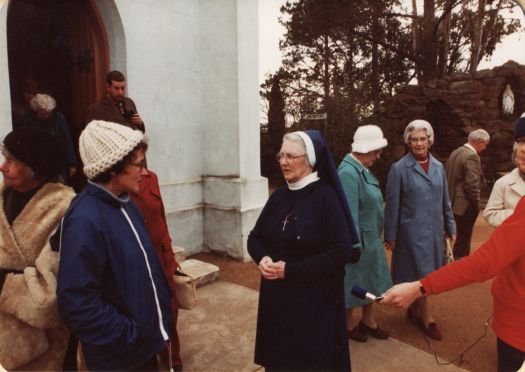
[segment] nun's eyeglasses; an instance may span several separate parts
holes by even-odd
[[[289,163],[300,157],[307,155],[305,154],[295,155],[287,153],[280,153],[280,152],[276,154],[276,161],[280,163],[283,159],[287,162]]]

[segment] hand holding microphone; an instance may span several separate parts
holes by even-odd
[[[366,299],[373,302],[380,302],[383,298],[383,296],[377,296],[356,285],[354,285],[351,290],[351,294],[359,298],[364,300]]]

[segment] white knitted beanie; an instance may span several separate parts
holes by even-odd
[[[104,172],[120,161],[134,149],[143,139],[144,134],[140,130],[135,130],[120,124],[97,120],[92,120],[85,128],[81,134],[79,140],[79,150],[81,158],[84,164],[83,170],[88,179],[92,179]]]

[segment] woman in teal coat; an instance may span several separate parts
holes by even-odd
[[[367,125],[358,128],[354,136],[354,141],[352,145],[352,153],[346,155],[339,167],[338,171],[354,221],[359,230],[362,247],[361,259],[355,264],[348,264],[345,269],[345,302],[347,310],[347,321],[348,337],[356,341],[363,342],[367,341],[367,332],[377,339],[385,339],[389,337],[389,333],[379,328],[373,315],[372,303],[353,296],[351,292],[353,285],[357,285],[372,293],[379,295],[392,286],[389,270],[387,264],[381,236],[383,225],[383,199],[378,181],[368,168],[379,159],[382,149],[388,145],[380,128],[374,125]],[[362,307],[362,319],[358,325],[353,326],[353,311],[354,307]]]

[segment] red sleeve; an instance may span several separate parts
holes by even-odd
[[[172,248],[172,243],[167,224],[164,207],[156,174],[148,169],[148,174],[141,177],[140,193],[132,195],[133,200],[141,211],[143,215],[145,226],[158,256],[165,271],[167,277],[171,277],[178,267]]]
[[[471,255],[431,273],[421,281],[428,293],[441,293],[452,289],[461,287],[474,282],[482,282],[494,277],[500,272],[525,255],[525,250],[523,242],[525,241],[525,199],[522,198],[516,208],[515,212],[496,229],[488,240],[484,243]]]

